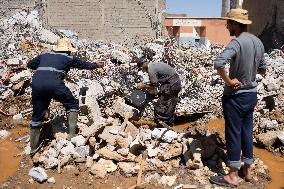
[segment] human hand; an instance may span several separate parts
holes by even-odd
[[[233,88],[235,90],[239,88],[240,88],[241,84],[241,82],[236,78],[232,79],[229,81],[229,86]]]
[[[97,64],[97,68],[103,68],[105,64],[105,61],[97,61],[96,64]]]
[[[145,84],[143,83],[138,83],[137,86],[138,89],[143,89],[145,86]]]

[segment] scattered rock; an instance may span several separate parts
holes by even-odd
[[[93,157],[88,156],[86,160],[86,167],[89,168],[92,166],[94,161],[93,162]]]
[[[129,148],[121,148],[116,151],[123,156],[127,156],[129,153]]]
[[[165,186],[169,186],[170,187],[174,185],[177,177],[176,175],[174,176],[164,176],[166,175],[162,176],[159,182],[159,184]]]
[[[181,187],[184,189],[197,189],[197,186],[195,185],[185,184]]]
[[[13,59],[8,59],[7,64],[7,65],[12,66],[19,65],[20,63],[18,58],[11,58]]]
[[[56,182],[54,177],[49,178],[47,181],[49,184],[55,184]]]
[[[279,140],[280,140],[283,145],[284,145],[284,131],[280,131],[282,132],[279,132],[277,136]]]
[[[36,167],[32,168],[29,172],[29,176],[30,176],[36,181],[40,183],[42,183],[48,179],[48,177],[44,169],[40,167]]]
[[[90,154],[90,150],[89,146],[78,146],[80,147],[75,147],[75,153],[72,155],[76,158],[85,158]]]
[[[71,155],[75,153],[75,148],[73,144],[69,142],[68,142],[67,146],[63,147],[60,151],[60,153],[66,156]]]
[[[11,133],[5,130],[0,130],[0,138],[4,139],[8,137],[10,134]]]
[[[21,113],[19,114],[17,114],[13,116],[13,121],[16,121],[14,122],[19,123],[23,121],[23,117]]]
[[[165,128],[155,128],[152,132],[152,138],[154,139],[158,139],[163,141],[164,142],[170,143],[174,140],[178,138],[178,134],[175,132],[171,130],[169,130]]]
[[[278,126],[278,122],[275,120],[269,120],[264,118],[261,122],[260,125],[261,128],[272,129],[276,128]]]
[[[41,29],[39,34],[39,38],[41,42],[51,44],[56,44],[57,42],[58,36],[57,36],[53,33],[50,31],[46,29]]]
[[[101,165],[102,164],[94,163],[91,168],[90,171],[91,174],[95,175],[96,178],[105,178],[105,177],[107,173],[107,169],[106,167]]]
[[[177,143],[173,144],[168,144],[167,147],[159,152],[158,157],[162,160],[168,160],[172,158],[176,157],[182,154],[182,144],[180,143]]]
[[[129,133],[132,138],[135,138],[139,133],[139,129],[130,122],[127,122],[127,124],[125,128],[124,132]]]
[[[119,162],[118,165],[119,169],[123,172],[124,175],[128,176],[132,176],[132,175],[137,173],[138,171],[140,166],[138,164],[136,167],[136,163],[132,162]]]
[[[100,165],[105,167],[108,173],[113,172],[117,169],[117,165],[112,162],[114,161],[110,160],[106,160],[102,158],[98,161],[98,165],[99,163]]]
[[[82,146],[84,146],[86,142],[86,140],[82,135],[78,135],[78,136],[71,138],[71,142],[77,147]]]
[[[276,131],[268,131],[268,132],[260,134],[256,136],[256,139],[258,142],[266,147],[271,147],[274,143],[276,141],[278,132]]]
[[[120,162],[125,161],[132,161],[132,162],[136,161],[136,156],[130,153],[126,156],[123,156],[114,151],[111,151],[105,147],[103,148],[102,148],[96,151],[97,154],[102,157],[106,159],[118,161]]]
[[[116,134],[115,135],[110,133],[110,131],[115,131],[116,129],[117,133],[120,129],[120,126],[107,126],[107,128],[106,126],[101,134],[100,133],[98,137],[104,140],[108,143],[112,145],[115,145],[116,144],[116,140],[119,138],[123,138],[122,137]]]
[[[124,138],[120,137],[122,138],[116,138],[116,142],[119,147],[124,148],[128,148],[130,145],[132,141],[131,142],[131,138]]]
[[[91,147],[95,147],[97,143],[96,140],[96,138],[94,137],[90,137],[89,142],[89,143]]]

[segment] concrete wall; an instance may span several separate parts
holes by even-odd
[[[1,6],[0,11],[3,13],[8,13],[5,15],[1,14],[1,17],[5,16],[25,7],[32,9],[37,4],[35,2],[42,3],[43,8],[42,15],[45,23],[49,26],[59,29],[70,29],[78,33],[80,37],[84,38],[99,39],[117,42],[127,42],[135,40],[138,41],[144,40],[144,38],[155,37],[161,33],[161,24],[163,21],[162,11],[166,8],[165,0],[59,0],[11,0],[5,1],[1,0]]]
[[[249,31],[253,33],[258,36],[263,42],[266,49],[267,50],[275,48],[281,48],[284,44],[284,21],[283,23],[284,17],[284,0],[244,0],[241,7],[249,11],[249,16],[253,23],[253,24],[249,26]],[[231,0],[231,5],[233,9],[236,4],[238,0]]]
[[[258,0],[257,4],[252,0],[245,0],[243,4],[243,8],[247,9],[249,11],[251,19],[252,19],[253,23],[249,28],[249,30],[259,36],[265,46],[266,50],[277,48],[281,48],[284,44],[284,0]]]

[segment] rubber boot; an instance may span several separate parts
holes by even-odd
[[[77,122],[78,116],[78,112],[70,112],[68,115],[68,126],[69,124],[68,131],[68,139],[70,140],[72,138],[76,136]]]
[[[40,146],[40,140],[39,142],[40,134],[40,129],[42,128],[37,127],[39,128],[30,128],[30,146],[31,150],[30,152],[30,156],[32,156],[39,150]]]

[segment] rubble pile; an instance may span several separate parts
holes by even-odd
[[[174,49],[170,53],[171,63],[177,70],[181,77],[182,83],[182,90],[180,93],[180,102],[177,106],[176,112],[188,112],[190,113],[208,111],[213,111],[217,114],[220,114],[220,98],[219,98],[222,94],[223,84],[220,79],[213,67],[213,61],[220,52],[222,51],[223,47],[216,45],[208,49],[206,48],[194,48],[184,49],[180,48]]]
[[[284,59],[283,55],[280,50],[276,50],[266,55],[265,59],[267,63],[267,70],[265,78],[257,74],[257,78],[259,82],[258,89],[258,102],[254,116],[255,125],[254,128],[254,133],[257,144],[263,146],[267,149],[272,151],[277,152],[283,155],[284,154],[283,131],[284,130],[283,119],[284,104],[283,99],[284,89],[283,91],[284,82],[283,84]]]
[[[224,161],[224,152],[217,147],[215,136],[209,133],[205,136],[196,138],[189,133],[183,132],[179,133],[165,128],[156,128],[152,130],[146,125],[142,126],[138,128],[128,121],[121,123],[112,118],[108,118],[103,125],[96,127],[90,127],[86,125],[80,125],[79,134],[70,141],[66,139],[67,133],[56,133],[54,139],[38,153],[33,158],[33,163],[40,165],[46,169],[55,169],[65,171],[72,169],[76,169],[77,165],[84,165],[89,172],[97,178],[105,178],[105,175],[117,172],[124,176],[129,177],[137,174],[140,168],[146,173],[145,180],[150,183],[158,183],[162,185],[172,186],[177,184],[176,179],[178,175],[173,175],[170,177],[163,175],[167,178],[160,177],[157,171],[166,174],[172,174],[175,170],[184,169],[191,170],[196,179],[201,186],[209,185],[208,177],[216,174],[212,171],[223,170],[228,170]],[[262,174],[266,173],[267,169],[258,158],[254,167],[257,174]],[[141,161],[145,161],[142,167]],[[169,180],[173,179],[170,183]]]
[[[147,81],[147,77],[138,71],[136,67],[132,65],[130,54],[131,49],[118,44],[111,43],[107,44],[101,41],[89,40],[79,40],[74,32],[66,30],[52,32],[43,28],[36,11],[18,13],[11,17],[0,22],[0,39],[2,44],[0,48],[0,67],[1,81],[0,86],[1,112],[14,115],[13,120],[21,121],[24,117],[29,116],[32,111],[30,102],[21,105],[13,104],[16,108],[11,109],[8,103],[18,96],[24,96],[29,99],[31,95],[30,83],[32,71],[24,67],[27,61],[43,51],[51,50],[58,37],[65,36],[72,38],[73,43],[78,49],[77,56],[90,61],[106,60],[106,67],[92,71],[72,69],[68,74],[66,84],[78,100],[80,105],[79,128],[79,134],[69,141],[64,130],[65,123],[60,122],[57,118],[67,115],[64,109],[57,101],[51,103],[48,117],[53,129],[54,138],[34,156],[34,161],[46,169],[66,169],[83,163],[95,177],[103,178],[106,174],[117,171],[126,176],[136,175],[140,168],[149,172],[158,170],[165,173],[169,173],[175,169],[187,168],[192,171],[197,181],[203,186],[209,185],[207,177],[214,174],[213,170],[226,168],[224,161],[224,153],[217,145],[213,133],[208,132],[201,137],[185,131],[181,133],[163,128],[156,128],[152,131],[147,125],[143,125],[138,128],[132,124],[130,119],[137,115],[143,118],[153,118],[153,105],[156,99],[148,103],[145,107],[139,108],[133,106],[125,99],[135,88],[135,84],[141,81]],[[207,118],[214,118],[222,116],[220,99],[224,84],[213,68],[213,60],[224,47],[216,45],[209,48],[182,48],[175,46],[168,51],[169,63],[176,68],[182,80],[182,89],[176,112],[181,113],[211,112]],[[282,98],[284,94],[283,87],[284,59],[276,50],[265,56],[268,66],[268,70],[265,78],[257,74],[259,99],[254,118],[256,142],[264,145],[269,149],[284,154],[283,143],[284,139],[282,114],[284,107]],[[174,185],[177,176],[159,178],[159,174],[150,174],[145,177],[148,182],[158,181],[162,184],[169,185]],[[157,41],[146,46],[156,52],[155,60],[161,59],[165,54],[163,42]],[[266,173],[266,169],[261,161],[257,160],[254,168],[257,173]],[[36,175],[43,169],[32,169],[30,175]],[[47,180],[46,174],[41,172],[40,182]],[[146,162],[144,167],[140,166],[143,158]]]

